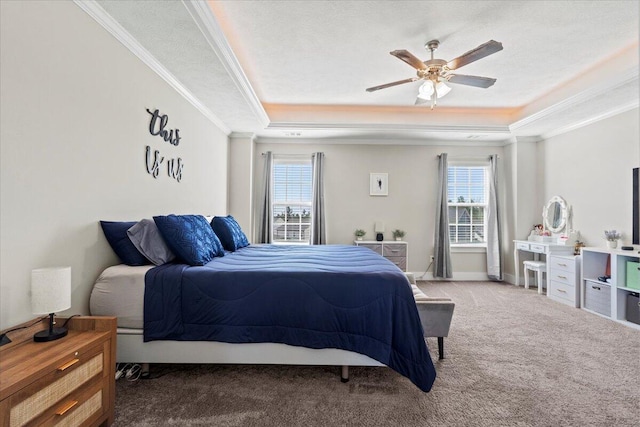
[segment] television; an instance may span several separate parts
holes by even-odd
[[[635,245],[640,245],[640,168],[633,168],[633,183],[632,187],[633,191],[632,205],[633,211],[632,216],[633,222],[632,231],[633,235],[632,242]]]

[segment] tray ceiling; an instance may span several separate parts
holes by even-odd
[[[422,1],[400,2],[376,1],[140,1],[79,1],[75,2],[153,67],[191,97],[195,105],[229,132],[261,138],[326,138],[336,140],[438,141],[443,140],[510,141],[517,137],[539,137],[556,133],[639,106],[638,69],[639,1]],[[455,71],[460,74],[470,74],[497,78],[495,85],[487,89],[450,84],[451,92],[439,100],[436,109],[414,105],[420,81],[369,93],[364,88],[415,76],[415,70],[388,52],[404,48],[423,60],[430,59],[424,44],[433,38],[441,41],[434,57],[450,60],[491,39],[501,42],[505,49]]]

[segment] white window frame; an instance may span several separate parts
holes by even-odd
[[[275,201],[276,171],[277,167],[283,165],[303,165],[311,167],[312,164],[310,156],[274,156],[272,171],[272,187],[271,191],[272,197],[270,211],[272,219],[272,226],[270,231],[271,235],[271,240],[273,244],[292,245],[310,245],[310,230],[312,219],[312,195],[311,193],[308,200],[298,200],[288,199],[284,201]],[[273,208],[280,208],[285,209],[289,206],[293,206],[302,208],[309,212],[309,231],[307,240],[296,239],[288,240],[287,237],[289,233],[287,229],[289,225],[286,219],[284,224],[285,230],[285,239],[276,239],[275,230],[279,223],[276,222],[274,212],[277,210]],[[302,236],[302,220],[296,224],[300,231],[299,236]],[[312,180],[312,174],[309,173],[310,180]]]
[[[489,191],[489,165],[488,161],[481,161],[469,160],[465,161],[461,160],[449,161],[448,168],[480,168],[484,169],[484,203],[458,203],[454,201],[451,202],[447,201],[447,210],[450,207],[482,207],[484,211],[483,219],[484,241],[475,243],[455,243],[451,239],[450,247],[455,251],[467,250],[472,251],[481,250],[485,250],[487,246],[486,238],[487,226],[487,214]],[[452,220],[457,221],[457,218],[453,218],[449,217],[448,232],[452,224]],[[449,171],[447,171],[447,186],[449,186],[448,178],[449,176]],[[459,226],[458,222],[453,223]]]

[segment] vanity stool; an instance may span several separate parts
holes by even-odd
[[[544,262],[527,260],[523,262],[524,268],[525,289],[529,289],[529,270],[533,271],[535,276],[539,294],[542,294],[542,276],[546,271],[546,263]]]

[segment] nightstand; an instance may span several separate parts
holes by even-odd
[[[44,425],[85,426],[112,425],[114,418],[115,391],[116,317],[98,317],[80,316],[71,318],[67,325],[69,331],[66,337],[53,341],[41,343],[33,341],[33,334],[48,327],[48,318],[30,327],[10,333],[9,337],[13,342],[0,347],[0,426]],[[32,321],[17,326],[28,326],[36,320]],[[65,322],[64,318],[57,318],[57,322]]]

